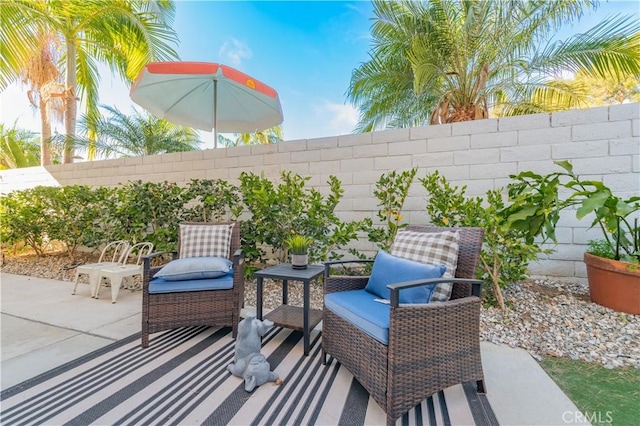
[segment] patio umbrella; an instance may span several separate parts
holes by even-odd
[[[147,64],[139,74],[130,91],[131,99],[157,117],[164,118],[174,123],[207,131],[214,131],[214,143],[217,148],[217,132],[250,133],[263,130],[279,124],[284,120],[278,95],[275,89],[231,67],[222,64],[201,62],[154,62]]]

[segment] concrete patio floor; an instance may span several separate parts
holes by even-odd
[[[109,292],[104,290],[101,299],[96,300],[89,297],[89,285],[81,284],[76,295],[71,295],[73,282],[61,281],[0,273],[0,309],[1,355],[0,372],[2,389],[6,389],[109,344],[138,332],[141,328],[141,293],[121,290],[116,304],[111,304]],[[583,418],[575,406],[526,351],[483,342],[481,346],[483,364],[488,392],[487,396],[501,425],[540,425],[585,424],[578,422]]]

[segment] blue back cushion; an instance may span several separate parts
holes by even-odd
[[[443,265],[431,265],[413,261],[393,256],[380,249],[375,259],[370,277],[365,290],[381,298],[386,299],[390,299],[390,291],[386,286],[390,284],[422,279],[437,278],[441,278],[447,268]],[[432,284],[404,290],[400,292],[400,303],[428,303],[436,284]]]

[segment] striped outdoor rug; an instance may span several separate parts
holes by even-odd
[[[385,414],[349,372],[333,360],[325,367],[321,362],[321,333],[314,329],[310,356],[302,357],[302,333],[275,327],[263,340],[262,353],[267,356],[272,368],[285,382],[280,387],[267,382],[252,393],[245,392],[243,380],[233,376],[225,369],[234,356],[234,345],[229,328],[188,327],[153,335],[149,349],[141,349],[139,335],[130,337],[2,392],[1,421],[3,425],[170,425],[308,425],[380,425],[385,424]],[[486,398],[475,393],[471,384],[452,387],[427,399],[398,421],[398,424],[434,424],[443,425],[498,424]]]

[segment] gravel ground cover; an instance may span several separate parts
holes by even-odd
[[[565,357],[600,363],[607,368],[630,366],[640,369],[640,316],[620,313],[590,302],[587,286],[575,283],[546,280],[528,280],[510,286],[505,291],[505,298],[510,308],[504,312],[492,307],[483,308],[481,314],[481,339],[489,342],[524,348],[540,361],[542,355]],[[56,254],[39,258],[33,255],[3,256],[2,272],[71,281],[75,275],[74,263],[96,261],[97,255],[82,254],[73,262],[65,255]],[[273,308],[279,305],[282,293],[281,284],[265,279],[264,298],[264,308]],[[256,304],[256,280],[247,280],[245,291],[245,304],[252,307]],[[302,286],[298,283],[291,283],[289,289],[289,304],[302,305]],[[311,304],[314,309],[322,309],[322,289],[320,283],[311,286]]]

